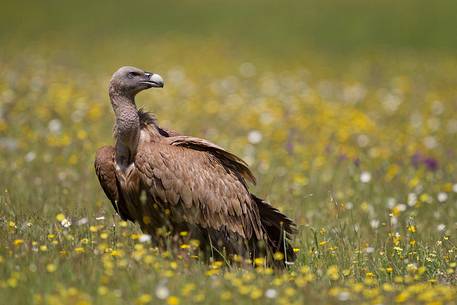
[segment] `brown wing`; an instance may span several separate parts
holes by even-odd
[[[167,139],[166,140],[170,145],[186,147],[190,148],[194,150],[205,151],[211,154],[219,160],[223,166],[229,169],[233,172],[241,176],[244,184],[245,184],[245,180],[252,182],[254,185],[256,182],[255,177],[250,170],[247,165],[242,159],[235,155],[225,150],[217,145],[206,140],[195,137],[185,136],[174,136]]]
[[[258,209],[240,176],[233,168],[240,168],[240,165],[230,166],[225,166],[229,161],[218,159],[215,155],[222,155],[222,149],[208,142],[198,142],[195,138],[183,137],[177,137],[170,143],[145,143],[138,151],[135,161],[135,165],[139,172],[141,179],[148,189],[150,194],[170,210],[170,215],[176,223],[184,222],[198,225],[203,228],[235,233],[244,238],[249,239],[253,237],[264,239]],[[203,147],[199,143],[205,144],[213,153],[199,149],[190,149],[190,147]],[[192,140],[185,143],[184,138]],[[234,156],[226,153],[229,157]]]
[[[114,162],[114,155],[115,151],[112,146],[103,146],[97,150],[94,164],[97,177],[98,177],[100,184],[106,195],[111,202],[115,210],[120,216],[124,220],[132,220],[125,206],[122,194],[120,194],[120,190],[118,182],[116,176]]]

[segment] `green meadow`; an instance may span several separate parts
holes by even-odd
[[[312,1],[168,1],[48,1],[2,2],[0,14],[0,295],[1,304],[100,305],[197,304],[457,304],[457,40],[454,1]],[[244,269],[217,261],[210,264],[152,247],[137,225],[120,220],[98,184],[93,165],[96,148],[113,143],[112,130],[114,119],[107,90],[111,74],[122,65],[133,65],[162,75],[166,87],[139,94],[137,104],[156,114],[160,125],[190,135],[205,138],[237,154],[249,164],[259,183],[250,190],[272,203],[298,223],[299,231],[292,242],[298,259],[283,272],[265,267],[261,259]],[[180,244],[181,251],[192,251],[192,245]]]

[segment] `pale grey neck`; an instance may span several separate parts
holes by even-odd
[[[134,97],[130,97],[110,92],[110,96],[113,109],[115,114],[116,120],[114,131],[114,135],[116,139],[116,161],[122,165],[127,166],[132,163],[136,154],[140,133],[140,121],[137,108],[135,104]]]

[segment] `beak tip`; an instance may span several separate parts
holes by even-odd
[[[164,87],[164,81],[162,77],[158,74],[153,73],[149,78],[149,79],[152,83],[156,84],[157,87],[162,88]]]

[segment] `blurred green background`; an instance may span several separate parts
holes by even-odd
[[[77,304],[112,305],[165,303],[154,292],[166,283],[174,298],[165,300],[169,305],[186,304],[267,304],[342,304],[392,304],[398,299],[401,304],[455,304],[457,293],[457,149],[457,0],[363,1],[359,0],[149,1],[55,1],[0,1],[0,300],[8,300],[10,304]],[[107,92],[110,75],[122,65],[134,65],[163,75],[166,88],[140,93],[136,104],[156,113],[161,126],[210,140],[247,160],[260,183],[251,190],[294,218],[300,229],[293,243],[299,257],[291,272],[279,277],[258,271],[223,276],[215,275],[219,269],[160,255],[137,241],[141,230],[133,224],[121,224],[98,184],[92,165],[96,148],[112,143],[113,114]],[[267,296],[274,282],[277,299]],[[404,292],[417,295],[404,303]],[[67,217],[72,225],[64,227],[61,217]]]
[[[339,61],[364,54],[419,52],[425,56],[432,54],[454,54],[457,50],[456,20],[457,12],[457,2],[450,0],[429,1],[421,0],[385,1],[336,0],[232,1],[189,0],[185,1],[90,1],[86,0],[69,1],[45,0],[41,1],[2,1],[0,15],[0,34],[1,52],[4,56],[17,51],[18,46],[37,52],[63,53],[67,61],[73,60],[77,63],[94,64],[94,57],[101,65],[114,60],[133,60],[141,55],[149,54],[151,60],[160,61],[155,55],[155,50],[180,43],[182,47],[169,50],[182,55],[183,62],[191,62],[192,58],[214,53],[243,60],[263,61],[267,65],[307,63],[307,53],[314,52]]]

